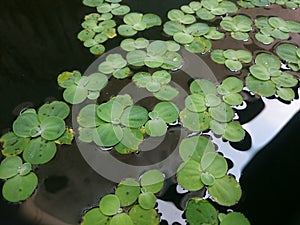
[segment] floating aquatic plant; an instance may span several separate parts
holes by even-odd
[[[287,8],[296,9],[300,7],[300,3],[299,0],[269,0],[270,2],[271,3],[281,5],[287,7]]]
[[[241,196],[241,187],[234,177],[227,175],[228,166],[225,158],[215,151],[213,145],[209,140],[205,140],[205,137],[199,137],[195,136],[184,139],[186,141],[179,146],[181,155],[184,162],[179,167],[176,174],[178,183],[186,190],[193,191],[201,190],[202,188],[206,188],[210,196],[220,205],[229,206],[236,204],[239,200]],[[198,141],[205,144],[201,145]],[[184,149],[188,147],[192,149]]]
[[[174,123],[178,118],[179,114],[179,110],[175,104],[170,102],[161,102],[156,105],[152,111],[148,114],[150,118],[145,125],[145,130],[148,135],[153,137],[162,136],[167,132],[168,125],[166,124],[170,123]]]
[[[158,170],[153,169],[146,172],[140,177],[139,182],[133,178],[127,178],[121,181],[117,186],[114,194],[108,194],[102,197],[99,202],[99,206],[88,210],[83,217],[82,225],[108,224],[121,225],[132,225],[136,224],[153,225],[159,225],[159,216],[155,208],[156,204],[156,195],[162,188],[164,184],[164,175]]]
[[[219,64],[225,64],[226,67],[232,71],[238,71],[242,69],[243,67],[243,63],[250,63],[252,60],[252,56],[251,52],[244,50],[238,50],[228,49],[226,50],[219,49],[212,51],[210,56],[213,61]]]
[[[27,162],[23,163],[21,158],[18,156],[8,156],[1,162],[0,167],[0,178],[5,180],[2,190],[3,197],[8,201],[13,202],[17,202],[22,201],[26,199],[32,195],[36,188],[38,183],[38,179],[34,172],[31,172],[32,168],[31,164]]]
[[[99,73],[94,73],[87,76],[82,76],[80,72],[75,70],[71,72],[68,71],[61,73],[57,78],[58,85],[65,89],[63,93],[63,97],[65,101],[71,104],[77,104],[81,103],[88,98],[89,99],[93,100],[97,99],[100,95],[100,91],[106,86],[108,82],[108,78],[105,74]]]
[[[137,32],[145,30],[155,26],[160,26],[162,22],[159,16],[155,14],[151,13],[144,14],[140,13],[132,12],[133,13],[129,13],[124,16],[123,20],[125,24],[118,26],[117,30],[119,34],[123,36],[128,37],[134,36]]]
[[[234,2],[221,0],[202,0],[201,3],[202,7],[196,11],[196,14],[200,19],[205,20],[211,20],[215,18],[216,16],[220,16],[225,15],[229,13],[234,13],[238,11],[238,8]]]
[[[140,128],[148,121],[148,111],[142,107],[133,105],[132,98],[128,95],[119,95],[106,102],[99,105],[93,104],[89,104],[82,108],[77,118],[78,124],[80,125],[79,132],[79,140],[86,142],[90,142],[94,141],[97,145],[104,147],[110,147],[115,146],[115,150],[122,154],[128,154],[137,150],[139,145],[143,140],[143,134]]]
[[[145,88],[154,95],[157,99],[165,101],[169,101],[175,98],[179,93],[175,88],[169,85],[170,81],[171,81],[171,77],[170,73],[165,70],[160,70],[155,72],[151,75],[150,73],[144,72],[139,72],[135,74],[132,78],[132,81],[139,87]]]
[[[128,52],[126,56],[126,59],[129,65],[136,67],[140,67],[145,66],[149,68],[160,68],[170,70],[175,70],[181,67],[183,63],[182,56],[177,52],[181,49],[179,45],[169,41],[165,41],[157,40],[151,42],[151,43],[147,40],[143,38],[139,38],[135,40],[133,39],[126,39],[121,42],[121,48]]]
[[[202,199],[194,197],[194,198],[189,199],[185,209],[185,214],[188,224],[193,225],[203,224],[218,225],[229,225],[233,224],[244,225],[250,225],[250,223],[246,217],[241,213],[237,212],[230,212],[226,214],[218,212],[215,208],[209,201]]]
[[[300,50],[296,45],[287,43],[283,43],[283,44],[278,45],[276,49],[276,53],[279,57],[285,61],[290,69],[294,71],[299,71],[300,69]]]
[[[190,14],[186,14],[180,10],[174,9],[168,12],[168,17],[170,20],[165,23],[163,27],[164,32],[168,35],[173,37],[174,40],[178,43],[184,45],[187,50],[193,53],[203,53],[209,51],[211,48],[211,41],[208,39],[216,40],[224,38],[224,34],[220,32],[214,27],[209,27],[206,23],[196,22],[196,18]]]
[[[300,23],[293,21],[286,21],[279,17],[271,16],[273,17],[260,17],[256,18],[255,22],[255,26],[258,28],[259,32],[255,34],[255,38],[260,42],[264,44],[269,44],[273,43],[275,39],[284,40],[285,40],[289,39],[290,35],[290,33],[299,33],[300,31]]]
[[[233,121],[234,116],[234,112],[231,105],[237,105],[242,103],[242,97],[238,92],[242,91],[243,85],[239,78],[229,77],[217,88],[212,82],[204,79],[198,79],[193,81],[190,86],[191,95],[187,96],[185,100],[185,108],[180,113],[180,120],[183,126],[193,132],[202,132],[210,129],[217,135],[222,135],[227,141],[239,142],[244,138],[245,132],[241,125],[237,121]]]
[[[236,39],[237,40],[247,41],[249,38],[249,36],[248,31],[249,33],[252,29],[252,24],[253,24],[252,20],[248,16],[242,15],[236,15],[232,17],[230,16],[223,17],[222,21],[220,23],[221,28],[225,30],[226,31],[230,32],[232,38]]]
[[[261,53],[256,56],[254,65],[250,66],[249,70],[250,74],[246,79],[246,86],[253,92],[262,96],[268,97],[276,94],[284,100],[289,101],[293,100],[295,97],[295,93],[292,87],[296,86],[298,82],[297,78],[293,75],[287,72],[281,70],[281,61],[275,56],[271,54],[265,53]]]
[[[127,61],[123,58],[121,54],[115,53],[113,54],[111,54],[107,55],[106,60],[103,62],[99,64],[98,69],[101,73],[109,75],[110,74],[112,74],[115,78],[119,79],[123,79],[129,76],[131,72],[130,68],[128,67],[127,66]]]
[[[240,0],[237,2],[240,7],[246,8],[263,7],[267,6],[269,5],[271,1],[269,0]]]

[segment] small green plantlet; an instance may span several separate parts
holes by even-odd
[[[296,71],[296,72],[300,70],[300,49],[296,46],[292,44],[287,43],[283,43],[283,44],[278,45],[276,49],[276,54],[283,60],[284,60],[287,65],[291,70]]]
[[[259,53],[256,57],[254,66],[253,64],[249,69],[250,73],[246,80],[246,86],[253,92],[262,96],[267,96],[265,97],[271,96],[276,94],[284,100],[289,101],[293,100],[295,98],[295,94],[292,87],[296,86],[298,82],[297,78],[293,75],[287,72],[281,70],[281,62],[276,56],[266,53]]]
[[[139,182],[133,178],[127,178],[120,182],[117,186],[114,194],[107,194],[100,199],[99,206],[91,209],[86,212],[80,225],[108,224],[121,225],[132,225],[136,224],[155,225],[159,225],[159,216],[155,208],[156,206],[156,193],[160,192],[164,184],[164,175],[158,170],[153,169],[148,171],[141,175]]]

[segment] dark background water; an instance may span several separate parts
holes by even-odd
[[[89,52],[76,37],[81,28],[80,24],[85,14],[94,10],[82,5],[80,0],[43,0],[39,1],[29,0],[12,0],[1,2],[0,13],[0,98],[1,105],[0,122],[0,129],[1,135],[7,131],[16,117],[19,110],[26,106],[38,107],[49,98],[62,99],[62,93],[56,82],[57,75],[63,71],[77,69],[83,72],[95,58]],[[243,212],[249,219],[253,225],[282,225],[300,225],[299,217],[300,211],[299,203],[300,197],[296,183],[299,178],[298,172],[300,168],[299,160],[300,156],[299,146],[300,142],[298,129],[300,128],[300,114],[297,114],[275,139],[264,148],[260,152],[245,169],[241,178],[241,185],[244,192],[242,200],[236,209]],[[131,6],[132,11],[153,12],[161,15],[164,20],[167,11],[172,8],[176,8],[190,1],[174,0],[155,0],[149,1],[131,0],[123,2]],[[31,225],[31,223],[25,220],[18,211],[18,206],[7,203],[1,196],[0,209],[0,224],[7,225]],[[146,35],[151,37],[150,30]]]

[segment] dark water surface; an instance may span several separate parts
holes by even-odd
[[[81,0],[47,0],[33,1],[10,0],[1,2],[0,16],[0,101],[2,105],[0,116],[0,136],[7,131],[21,109],[27,106],[38,107],[50,98],[62,100],[62,92],[58,87],[56,81],[57,75],[64,71],[77,69],[84,72],[95,59],[76,37],[81,28],[80,24],[84,16],[94,10],[82,5]],[[277,134],[276,138],[262,146],[250,151],[259,153],[250,156],[243,170],[240,174],[240,180],[243,191],[243,196],[239,204],[233,207],[234,210],[243,212],[249,219],[252,225],[300,225],[300,208],[299,204],[300,196],[296,182],[300,178],[299,172],[300,145],[299,132],[300,126],[299,99],[296,100],[296,107],[287,112],[292,119],[282,117],[279,111],[287,105],[281,103],[275,106],[266,104],[262,100],[249,97],[248,108],[244,111],[240,111],[239,116],[243,124],[251,123],[252,119],[266,108],[271,109],[270,113],[265,117],[265,127],[269,123],[282,129],[278,134],[274,130],[269,132],[262,126],[247,131],[251,134],[260,134],[267,137]],[[114,184],[101,177],[85,162],[76,146],[67,146],[58,150],[57,157],[49,163],[40,167],[37,171],[40,178],[39,190],[34,197],[35,201],[22,206],[22,210],[27,210],[26,215],[34,215],[36,221],[42,222],[42,218],[49,217],[50,224],[59,224],[55,219],[61,220],[70,224],[75,224],[79,221],[84,209],[91,207],[96,204],[102,194],[113,191]],[[167,11],[190,1],[174,0],[154,0],[150,1],[134,0],[123,1],[135,11],[157,13],[165,20]],[[7,203],[1,196],[0,209],[0,225],[32,225],[36,224],[22,216],[19,205]],[[176,194],[176,187],[171,185],[160,199],[174,203],[178,208],[182,207],[183,195]],[[300,21],[299,10],[293,14],[276,7],[273,11],[260,9],[252,14],[253,18],[258,13],[277,15],[279,11],[283,17]],[[219,81],[230,74],[220,66],[212,63],[207,56],[203,56],[203,60],[209,65],[216,74]],[[225,48],[237,48],[253,50],[261,50],[261,46],[252,43],[238,44],[229,41]],[[155,28],[142,33],[149,39],[155,39],[160,37],[160,28]],[[246,150],[241,149],[237,151],[236,157],[243,157],[247,154]],[[223,48],[223,41],[212,43],[216,48]],[[295,42],[299,43],[299,36],[292,36]],[[174,135],[178,130],[174,127],[172,131]],[[117,44],[119,39],[115,39],[112,44]],[[173,180],[169,179],[170,185]]]

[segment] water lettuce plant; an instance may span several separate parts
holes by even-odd
[[[253,22],[252,21],[248,16],[242,15],[237,15],[233,16],[229,16],[223,17],[221,22],[220,23],[221,28],[226,31],[230,32],[231,37],[234,39],[238,40],[247,41],[249,38],[249,34],[248,34],[252,29]]]
[[[37,111],[32,108],[27,109],[20,114],[13,123],[11,131],[3,135],[0,139],[2,146],[2,153],[5,157],[2,161],[0,167],[0,179],[6,180],[2,189],[3,197],[10,202],[18,202],[23,201],[30,197],[36,189],[38,182],[38,178],[33,170],[33,166],[37,166],[49,162],[55,156],[57,144],[71,144],[73,139],[73,130],[66,127],[65,120],[68,116],[70,111],[69,107],[65,102],[59,101],[52,101],[39,107]],[[22,158],[18,155],[22,154]]]
[[[216,87],[216,85],[209,81],[204,79],[196,79],[191,83],[190,88],[191,95],[188,95],[185,99],[185,108],[180,113],[180,120],[183,126],[184,127],[193,132],[203,132],[209,130],[229,141],[238,142],[244,138],[245,132],[244,130],[238,121],[233,121],[235,113],[231,106],[242,104],[243,98],[239,93],[243,88],[243,83],[237,77],[227,77],[220,86]]]
[[[252,56],[251,52],[244,50],[238,50],[228,49],[224,50],[220,49],[216,49],[211,52],[211,59],[215,62],[219,64],[225,64],[225,65],[229,70],[234,71],[238,71],[242,69],[243,67],[242,63],[250,63],[252,60]]]
[[[283,100],[290,101],[295,98],[295,93],[293,89],[291,89],[299,83],[296,77],[288,72],[281,70],[281,63],[280,59],[273,55],[268,53],[259,53],[255,59],[255,64],[249,67],[250,74],[246,79],[246,86],[253,92],[262,96],[270,97],[276,94]]]
[[[160,220],[159,215],[156,209],[156,194],[161,191],[164,185],[164,175],[158,170],[153,169],[143,173],[139,179],[137,180],[133,178],[127,178],[121,181],[117,186],[114,193],[107,194],[100,199],[98,206],[89,209],[85,214],[82,219],[81,225],[109,224],[118,225],[132,225],[137,224],[154,225],[158,225]]]
[[[276,53],[287,65],[292,71],[299,71],[300,69],[300,50],[296,45],[288,43],[283,43],[279,45],[278,45],[276,49]]]
[[[183,162],[179,167],[176,174],[178,183],[185,189],[192,191],[197,191],[206,188],[210,197],[219,204],[225,206],[231,206],[237,203],[241,196],[242,191],[240,186],[236,179],[230,175],[227,174],[228,166],[225,158],[215,151],[214,145],[205,137],[194,136],[184,139],[179,147],[180,154]]]
[[[209,201],[194,197],[188,200],[185,210],[185,216],[187,220],[188,224],[193,225],[201,224],[222,225],[236,224],[243,225],[250,225],[250,223],[246,217],[241,213],[237,212],[228,212],[227,214],[220,212],[217,211],[213,205]]]
[[[284,40],[286,40],[290,38],[290,33],[299,33],[300,31],[300,23],[293,21],[286,21],[279,17],[271,16],[273,17],[260,17],[256,18],[255,23],[255,25],[258,30],[259,31],[255,34],[255,38],[260,42],[264,44],[269,44],[273,43],[275,39]]]
[[[239,202],[242,194],[242,189],[237,179],[229,173],[227,159],[211,140],[216,137],[229,142],[242,142],[246,133],[236,114],[238,107],[244,103],[243,91],[249,91],[260,97],[275,97],[282,100],[291,101],[296,97],[295,91],[298,86],[298,77],[290,71],[298,72],[300,68],[300,56],[299,47],[289,41],[290,33],[300,33],[300,23],[296,21],[286,21],[276,16],[267,17],[257,16],[255,20],[246,13],[239,13],[239,8],[267,7],[271,4],[279,4],[292,8],[299,7],[299,1],[259,0],[238,1],[214,0],[191,1],[177,9],[170,9],[166,14],[167,20],[163,21],[159,16],[153,13],[132,12],[129,6],[121,4],[122,0],[82,0],[85,6],[94,8],[95,12],[89,13],[81,24],[82,30],[78,32],[77,37],[92,54],[99,56],[106,52],[105,43],[116,37],[120,38],[120,53],[107,53],[94,72],[86,75],[77,70],[62,72],[57,76],[57,85],[64,90],[62,94],[64,101],[54,101],[44,104],[37,110],[31,108],[23,110],[13,123],[12,129],[0,138],[3,159],[0,165],[0,177],[4,182],[2,193],[5,199],[11,202],[24,201],[34,193],[38,184],[38,178],[35,172],[36,167],[53,159],[56,152],[56,144],[72,144],[74,132],[80,142],[94,144],[105,150],[113,149],[124,156],[141,151],[141,143],[146,139],[152,139],[165,136],[173,125],[185,130],[186,137],[181,138],[178,149],[180,166],[176,169],[175,182],[193,196],[202,191],[204,195],[189,198],[184,211],[187,224],[238,225],[250,225],[245,216],[237,212],[222,213],[215,208],[211,202],[224,208],[233,206]],[[125,178],[115,186],[114,193],[108,193],[101,198],[97,205],[87,210],[82,219],[81,225],[105,224],[110,225],[158,225],[161,218],[157,208],[157,197],[164,186],[166,177],[160,170],[152,169],[143,173],[139,178]],[[216,82],[196,76],[181,85],[186,93],[184,97],[175,83],[175,72],[188,65],[183,56],[183,48],[188,51],[213,63],[223,64],[229,69],[223,79]],[[144,88],[154,96],[151,103],[142,105],[135,97],[126,93],[110,95],[108,99],[99,94],[108,86],[108,82],[114,82],[119,80],[127,84],[134,83],[137,89]],[[240,46],[243,41],[254,41],[254,37],[263,44],[271,44],[275,39],[286,40],[267,52],[251,50],[247,47],[238,50],[214,48],[214,44],[228,39],[228,34]],[[65,122],[70,112],[70,105],[78,105],[87,102],[74,116],[79,126],[73,131]],[[144,30],[159,26],[162,32],[161,40],[150,40],[144,36]],[[244,80],[242,72],[249,71]]]

